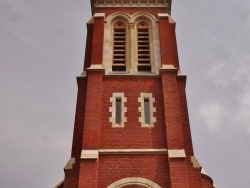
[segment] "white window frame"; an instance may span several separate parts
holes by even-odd
[[[124,93],[113,93],[112,97],[110,98],[111,106],[109,109],[109,112],[111,112],[111,117],[109,117],[109,122],[112,123],[112,127],[116,128],[120,128],[124,127],[125,123],[126,121],[127,123],[127,117],[125,117],[125,113],[127,112],[127,107],[125,107],[125,103],[127,102],[127,98],[125,97]],[[117,99],[120,99],[121,101],[121,122],[120,124],[116,124],[116,103]]]
[[[153,93],[141,93],[139,98],[138,99],[139,104],[140,102],[140,107],[138,109],[141,114],[141,116],[139,118],[139,122],[140,122],[142,127],[154,127],[154,123],[156,123],[156,117],[154,117],[154,113],[156,112],[156,108],[154,107],[155,99],[152,94]],[[145,122],[145,118],[144,103],[145,99],[148,99],[149,101],[150,122],[151,123],[147,124]]]

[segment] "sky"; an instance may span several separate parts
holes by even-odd
[[[62,180],[64,176],[63,169],[70,157],[72,140],[77,90],[76,77],[80,75],[82,70],[84,57],[86,32],[86,23],[91,17],[89,0],[52,0],[48,1],[34,0],[0,0],[0,152],[0,188],[7,188],[23,187],[28,188],[52,188]],[[182,72],[188,75],[186,90],[189,110],[189,114],[195,155],[205,170],[213,179],[218,188],[249,188],[250,150],[250,53],[250,0],[244,0],[177,0],[173,0],[172,11],[172,17],[177,22],[176,29],[180,63]]]

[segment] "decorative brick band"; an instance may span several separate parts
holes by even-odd
[[[99,154],[98,150],[82,150],[81,155],[81,159],[98,159],[99,155]]]
[[[177,149],[179,150],[175,149],[177,150],[168,150],[168,154],[169,158],[186,158],[185,150],[183,149]]]

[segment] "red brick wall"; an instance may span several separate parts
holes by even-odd
[[[97,188],[98,186],[98,164],[96,160],[84,160],[84,162],[81,162],[80,167],[79,179],[79,183],[78,188]]]
[[[163,109],[162,102],[162,92],[160,80],[159,78],[116,78],[109,78],[104,80],[103,88],[102,103],[102,119],[100,141],[100,148],[117,148],[121,149],[126,148],[166,148],[165,125]],[[112,125],[109,121],[109,117],[111,117],[111,113],[109,112],[109,108],[112,104],[111,105],[110,99],[114,93],[124,93],[127,98],[127,103],[124,104],[127,108],[127,113],[124,114],[127,118],[127,122],[124,128],[112,128]],[[140,93],[152,93],[155,100],[154,106],[156,107],[156,113],[153,113],[157,120],[153,128],[142,128],[141,124],[138,119],[142,115],[138,110],[141,104],[137,101],[140,96]]]
[[[92,41],[93,35],[93,24],[87,24],[87,35],[86,42],[85,53],[84,66],[84,70],[86,70],[86,68],[89,68],[91,63],[91,59],[92,49],[93,48],[92,43],[93,39]]]
[[[79,157],[78,159],[75,164],[74,164],[72,169],[65,170],[65,179],[64,183],[63,188],[77,188],[78,186],[79,169]]]
[[[186,94],[185,89],[186,83],[186,79],[187,78],[183,77],[179,79],[178,80],[178,89],[179,99],[180,109],[179,107],[180,113],[180,123],[182,127],[182,131],[184,142],[184,148],[187,156],[192,156],[194,155],[192,143],[191,132],[190,128],[188,112]]]
[[[156,183],[163,188],[171,187],[170,186],[168,167],[168,161],[166,155],[101,155],[99,159],[99,183],[98,188],[104,188],[108,186],[112,183],[116,181],[124,178],[133,177],[138,177],[145,178],[152,181]]]
[[[178,58],[177,45],[175,31],[175,23],[169,23],[169,18],[165,17],[159,19],[159,34],[160,38],[161,56],[162,64],[165,65],[174,65],[174,67],[179,69],[179,63]]]
[[[177,84],[176,71],[172,71],[174,72],[166,72],[162,73],[162,90],[164,97],[163,102],[165,114],[164,114],[166,122],[166,134],[168,146],[167,148],[170,149],[182,149],[184,148],[182,131],[182,127],[180,119],[180,104],[183,101],[179,101],[178,85]]]
[[[78,92],[77,101],[75,118],[74,133],[72,145],[72,150],[71,157],[76,159],[79,158],[81,153],[82,147],[83,132],[84,118],[85,111],[86,97],[87,79],[80,78],[79,77],[77,81],[78,83]]]
[[[103,56],[103,50],[104,32],[104,18],[102,17],[97,17],[99,18],[94,18],[93,35],[92,42],[91,59],[91,64],[102,64]]]
[[[202,176],[202,188],[213,188],[213,182],[212,184],[211,179],[203,175]]]
[[[86,101],[85,116],[84,120],[83,137],[83,149],[87,150],[98,149],[99,147],[99,142],[100,128],[102,120],[101,116],[102,96],[102,92],[103,88],[102,83],[103,82],[102,77],[102,72],[89,72],[87,82]]]
[[[202,187],[201,176],[201,168],[194,168],[193,166],[193,162],[192,164],[190,156],[187,156],[187,171],[188,179],[189,187],[192,188],[200,188]]]

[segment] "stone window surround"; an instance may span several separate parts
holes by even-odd
[[[155,99],[152,94],[153,93],[141,93],[139,98],[138,99],[139,104],[140,102],[140,107],[138,109],[141,114],[141,116],[139,118],[139,122],[140,122],[142,127],[154,127],[154,123],[156,123],[156,117],[153,116],[154,112],[156,112],[156,108],[154,106]],[[149,99],[150,111],[150,124],[145,124],[144,106],[144,101],[145,99]]]
[[[124,93],[113,93],[112,98],[111,96],[110,101],[112,105],[109,109],[109,112],[111,112],[111,117],[109,117],[109,122],[112,123],[112,127],[116,128],[120,128],[124,127],[125,122],[127,122],[127,117],[125,117],[125,113],[127,112],[127,107],[125,107],[125,103],[127,102],[127,98],[124,95]],[[115,115],[116,111],[116,99],[121,99],[121,124],[116,124],[115,121],[116,113]]]
[[[161,64],[160,46],[158,20],[152,15],[148,13],[143,13],[139,12],[131,16],[126,13],[118,12],[120,13],[115,13],[108,16],[105,20],[104,38],[103,59],[103,66],[105,69],[105,74],[114,73],[112,72],[113,48],[112,49],[113,41],[113,25],[119,21],[123,22],[127,26],[126,29],[127,36],[126,43],[127,48],[126,53],[126,73],[130,74],[134,74],[138,73],[137,68],[137,32],[136,25],[143,21],[149,25],[150,43],[150,55],[151,69],[151,73],[158,74]]]

